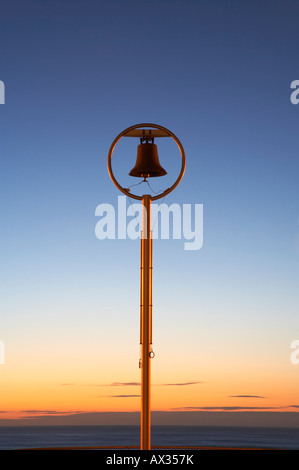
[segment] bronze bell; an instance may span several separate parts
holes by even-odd
[[[140,139],[140,143],[138,146],[136,163],[134,167],[129,174],[130,176],[147,178],[148,177],[156,177],[166,175],[167,173],[163,167],[160,164],[158,156],[157,148],[156,144],[153,143],[154,139],[152,138],[150,143],[146,138],[144,143],[143,140],[145,139]]]

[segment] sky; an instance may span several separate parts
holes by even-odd
[[[203,208],[203,245],[197,250],[184,250],[184,239],[155,239],[153,250],[153,311],[152,412],[176,412],[177,423],[186,422],[198,411],[205,412],[205,425],[217,412],[223,424],[230,424],[236,411],[243,426],[251,423],[250,412],[259,417],[262,426],[266,412],[275,414],[276,424],[293,425],[293,415],[299,411],[299,342],[298,281],[299,227],[298,195],[299,145],[298,136],[299,106],[291,101],[291,83],[298,78],[298,5],[297,1],[177,0],[127,1],[109,0],[26,0],[4,0],[1,4],[0,29],[0,79],[5,86],[5,104],[0,104],[1,200],[1,300],[0,339],[3,353],[0,368],[0,424],[38,424],[51,417],[81,417],[105,417],[108,425],[113,413],[140,411],[139,314],[140,239],[100,239],[96,236],[97,206],[108,203],[117,211],[120,193],[111,181],[107,169],[107,154],[115,137],[127,127],[142,123],[160,124],[176,134],[186,153],[186,170],[180,185],[162,202]],[[156,139],[161,164],[169,175],[149,182],[154,192],[166,187],[180,167],[180,153],[172,139]],[[137,140],[122,138],[115,150],[113,163],[117,174],[127,186],[140,181],[127,175],[136,162]],[[148,192],[149,186],[143,184],[134,189]],[[125,198],[126,209],[135,201]]]

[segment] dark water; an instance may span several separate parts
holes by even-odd
[[[299,450],[299,428],[226,427],[202,426],[153,426],[151,436],[151,446],[193,446],[249,448],[288,449],[294,449]],[[2,426],[0,430],[0,450],[78,446],[139,446],[140,442],[139,434],[140,430],[139,426],[22,426],[17,427],[11,426]]]

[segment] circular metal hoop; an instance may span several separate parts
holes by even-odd
[[[177,137],[170,131],[164,127],[156,124],[151,124],[145,123],[131,126],[123,131],[116,137],[111,146],[109,150],[107,162],[108,170],[110,176],[113,182],[117,188],[127,196],[138,200],[142,200],[142,196],[137,195],[130,192],[119,184],[114,175],[112,169],[111,161],[113,152],[116,145],[121,138],[127,134],[133,135],[132,131],[139,128],[148,127],[157,129],[163,133],[162,137],[171,137],[175,141],[179,148],[181,154],[182,162],[181,169],[179,175],[177,179],[172,186],[159,195],[151,196],[151,200],[156,200],[164,197],[175,189],[180,182],[184,174],[185,170],[186,162],[185,153],[182,145]]]

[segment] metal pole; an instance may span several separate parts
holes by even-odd
[[[152,336],[152,248],[151,225],[151,195],[144,195],[142,198],[142,222],[141,245],[141,271],[140,314],[140,333],[141,355],[141,361],[140,365],[141,369],[141,450],[150,450],[150,399],[151,371],[150,364]]]

